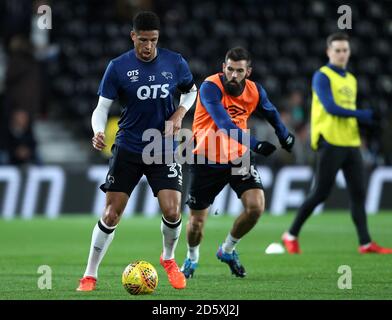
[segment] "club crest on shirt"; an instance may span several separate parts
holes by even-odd
[[[162,76],[166,78],[167,80],[169,79],[173,79],[173,74],[170,72],[163,71],[162,73],[161,71]]]
[[[339,92],[344,95],[348,98],[350,98],[354,96],[354,93],[351,88],[347,86],[344,86],[338,89]]]
[[[110,175],[107,176],[107,180],[110,184],[114,184],[115,183],[115,179],[114,176]]]

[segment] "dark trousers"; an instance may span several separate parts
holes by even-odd
[[[292,235],[297,236],[306,220],[312,213],[316,206],[323,202],[327,199],[334,184],[337,172],[342,169],[346,182],[350,198],[351,214],[358,236],[360,245],[369,243],[371,239],[368,231],[367,220],[365,209],[365,186],[364,169],[361,154],[359,148],[347,147],[339,147],[325,144],[319,149],[315,177],[315,183],[313,189],[300,208],[289,231]]]

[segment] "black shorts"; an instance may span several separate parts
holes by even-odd
[[[236,166],[229,166],[221,168],[215,166],[215,167],[204,164],[194,164],[190,166],[190,178],[191,182],[190,186],[189,197],[186,203],[187,203],[190,209],[201,210],[208,208],[213,202],[215,198],[229,182],[231,187],[236,193],[239,199],[245,191],[252,189],[263,189],[263,187],[260,176],[255,166],[254,161],[251,161],[250,166],[250,170],[240,171],[241,174],[232,175],[232,168]]]
[[[112,150],[112,156],[109,162],[109,169],[105,183],[100,186],[100,189],[105,192],[110,191],[127,193],[129,197],[143,175],[146,175],[147,180],[156,198],[159,191],[165,189],[170,189],[182,192],[182,176],[181,165],[176,163],[168,164],[152,164],[148,165],[143,163],[142,156],[141,154],[129,152],[127,150],[116,145],[113,145]]]

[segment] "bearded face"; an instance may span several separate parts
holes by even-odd
[[[250,75],[252,69],[248,66],[248,62],[245,60],[234,61],[229,59],[223,64],[224,82],[224,87],[227,93],[232,96],[239,96],[243,92],[245,85],[246,78]]]
[[[232,96],[238,96],[242,93],[245,86],[245,78],[242,80],[238,82],[237,80],[233,79],[229,81],[225,74],[224,79],[224,87],[227,93]]]

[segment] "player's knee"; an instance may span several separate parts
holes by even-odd
[[[179,208],[176,206],[168,206],[162,209],[162,210],[164,218],[169,222],[176,222],[180,219],[180,215]]]
[[[315,202],[320,203],[326,201],[330,194],[331,190],[332,189],[328,186],[318,184],[314,190],[313,190],[308,198]]]
[[[114,226],[118,224],[122,214],[121,210],[115,208],[114,206],[110,205],[106,207],[105,213],[103,219],[106,225],[110,226]]]
[[[191,216],[189,220],[189,226],[190,232],[201,232],[204,226],[204,218],[202,217],[195,216]]]
[[[260,203],[250,203],[252,204],[248,204],[245,208],[245,212],[250,220],[255,221],[257,221],[260,217],[264,210],[264,205]]]
[[[314,196],[314,200],[317,204],[321,204],[321,203],[326,201],[328,197],[329,194],[327,193],[316,193]]]

